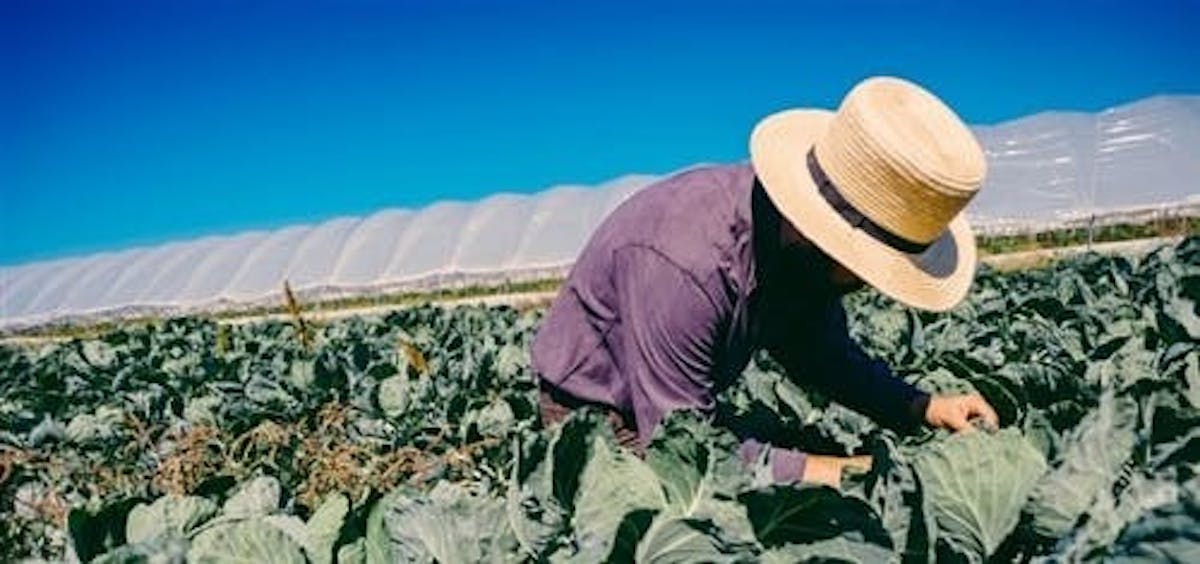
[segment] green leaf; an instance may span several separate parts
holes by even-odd
[[[1158,314],[1158,321],[1161,332],[1168,342],[1195,342],[1200,340],[1200,315],[1197,314],[1195,301],[1182,298],[1174,298],[1164,303]]]
[[[800,418],[811,415],[818,411],[806,392],[789,379],[780,377],[776,381],[774,387],[775,395],[780,403],[788,407],[792,412],[796,416]],[[811,424],[814,421],[804,421]]]
[[[364,546],[364,561],[369,564],[389,564],[395,560],[390,539],[384,517],[388,510],[388,505],[384,503],[385,497],[375,501],[368,515],[366,527]]]
[[[731,540],[726,537],[721,530],[709,521],[676,517],[663,516],[655,520],[638,545],[634,561],[644,564],[656,564],[704,562],[722,563],[727,562],[754,562],[754,553],[752,545]]]
[[[335,493],[326,498],[324,502],[316,509],[306,524],[306,528],[310,542],[304,545],[306,552],[311,560],[318,564],[327,564],[333,562],[334,548],[340,536],[343,525],[350,508],[349,499],[344,495]]]
[[[502,552],[516,543],[508,529],[503,503],[499,500],[472,494],[459,486],[441,482],[428,494],[399,490],[382,499],[384,531],[388,545],[387,552],[395,559],[405,561],[478,562],[486,555]]]
[[[1200,350],[1194,349],[1182,359],[1178,363],[1180,367],[1178,370],[1180,382],[1181,393],[1193,408],[1200,409]]]
[[[188,562],[195,564],[211,563],[216,564],[254,563],[269,564],[304,564],[306,560],[300,546],[279,528],[261,519],[250,519],[219,524],[205,530],[195,537],[188,552]]]
[[[104,505],[94,512],[82,507],[75,508],[70,511],[67,518],[67,529],[70,535],[70,549],[79,559],[85,562],[102,553],[126,542],[125,526],[130,511],[139,504],[136,499],[127,499]]]
[[[269,515],[262,517],[263,521],[279,529],[301,547],[310,561],[317,563],[333,563],[334,548],[339,538],[344,519],[350,504],[344,495],[334,493],[314,513],[307,523],[292,515]]]
[[[1122,466],[1131,457],[1136,440],[1137,404],[1129,398],[1116,398],[1110,392],[1101,399],[1098,409],[1086,416],[1070,438],[1066,439],[1061,464],[1036,484],[1026,510],[1031,515],[1034,531],[1051,538],[1059,538],[1071,531],[1078,520],[1101,492],[1112,489],[1120,476]]]
[[[582,411],[574,413],[563,423],[550,447],[552,460],[551,473],[552,495],[564,509],[573,510],[578,491],[583,469],[589,459],[593,439],[606,424],[603,418],[593,411]]]
[[[627,512],[618,526],[611,549],[606,560],[610,562],[630,562],[635,560],[638,545],[649,530],[659,512],[655,510],[646,509]],[[591,555],[586,553],[579,553],[575,556],[587,557]]]
[[[195,425],[200,425],[217,426],[220,421],[218,416],[221,407],[225,399],[218,395],[208,395],[189,399],[185,404],[183,413],[184,419]]]
[[[1104,553],[1117,539],[1123,529],[1150,511],[1170,504],[1179,499],[1181,488],[1172,480],[1161,480],[1134,474],[1127,487],[1117,496],[1107,489],[1101,490],[1087,512],[1087,520],[1060,543],[1059,555],[1070,560],[1081,560],[1095,557]]]
[[[188,496],[164,496],[149,504],[141,504],[133,508],[129,513],[126,525],[126,537],[129,543],[137,543],[150,540],[160,536],[172,534],[180,536],[185,536],[213,517],[218,511],[216,504],[204,498]]]
[[[519,377],[528,368],[530,360],[528,350],[523,347],[509,344],[500,347],[497,352],[494,366],[498,377],[505,382],[513,380]]]
[[[536,557],[547,551],[567,527],[565,511],[553,498],[550,482],[550,464],[549,460],[532,462],[519,457],[513,468],[513,474],[506,497],[506,512],[513,532],[524,552],[531,557]],[[522,464],[532,464],[537,467],[522,480]]]
[[[400,417],[408,408],[409,399],[408,390],[408,378],[404,373],[384,379],[379,383],[377,395],[378,404],[384,415],[390,418]]]
[[[253,479],[241,485],[237,490],[225,503],[222,508],[223,517],[238,518],[264,516],[278,511],[281,499],[281,486],[276,478],[268,476],[261,476]]]
[[[758,541],[766,548],[771,549],[792,544],[805,544],[839,538],[853,543],[874,544],[890,551],[892,547],[891,537],[883,527],[878,514],[862,500],[847,496],[830,487],[802,484],[798,486],[778,485],[742,493],[739,499],[744,503]]]
[[[1178,501],[1152,510],[1127,527],[1116,542],[1110,560],[1114,562],[1144,562],[1148,563],[1169,562],[1187,563],[1200,562],[1200,504],[1193,490]]]
[[[981,431],[961,433],[925,448],[915,455],[914,465],[928,496],[939,531],[939,542],[944,541],[953,550],[973,560],[984,560],[994,552],[1018,523],[1021,509],[1033,488],[1046,469],[1046,464],[1040,453],[1014,429],[1009,428],[993,434]]]
[[[517,457],[506,498],[506,511],[511,528],[524,552],[533,558],[550,551],[563,541],[574,505],[582,470],[590,455],[590,444],[604,423],[595,414],[584,411],[572,414],[563,424],[556,427],[548,445],[541,438],[518,442]]]
[[[592,440],[589,459],[580,476],[579,493],[575,501],[572,521],[580,550],[599,558],[606,558],[612,549],[616,533],[627,513],[636,511],[661,509],[667,504],[656,475],[647,464],[629,452],[614,445],[604,436],[597,434]]]
[[[888,435],[873,437],[871,444],[872,468],[866,473],[848,473],[843,478],[842,492],[866,501],[880,516],[882,524],[891,536],[892,544],[904,562],[931,562],[934,558],[936,531],[928,498],[924,494],[924,488],[909,459]]]
[[[295,543],[303,549],[307,551],[306,547],[311,543],[310,535],[303,521],[298,517],[291,515],[268,515],[260,517],[261,521],[273,526],[283,532]],[[241,521],[237,519],[232,519],[227,521],[223,520],[223,523],[236,522]]]
[[[791,564],[799,562],[839,562],[869,564],[892,561],[895,557],[894,553],[883,546],[852,541],[839,537],[806,544],[792,544],[774,548],[762,554],[759,561],[765,564]]]
[[[90,560],[91,564],[141,564],[145,563],[162,564],[186,564],[190,544],[186,539],[172,535],[164,535],[150,540],[124,545]]]
[[[942,367],[933,371],[916,376],[912,382],[918,389],[933,394],[968,394],[977,392],[971,381],[957,376],[952,372]]]
[[[344,545],[338,549],[336,562],[339,564],[367,564],[368,561],[366,545],[366,537],[359,537],[352,542]]]
[[[665,493],[666,513],[680,517],[711,520],[731,536],[740,540],[753,540],[753,533],[744,507],[737,499],[738,493],[750,484],[749,471],[736,453],[737,440],[726,431],[716,429],[690,412],[678,411],[669,415],[646,451],[646,462],[653,470]]]
[[[508,402],[501,399],[497,399],[476,410],[469,412],[462,423],[463,431],[473,430],[483,437],[502,438],[516,425],[516,418]]]
[[[47,444],[60,441],[65,438],[65,431],[61,424],[56,421],[52,416],[46,414],[40,423],[30,431],[27,439],[30,446],[35,447],[43,446]]]
[[[85,444],[118,437],[121,433],[120,427],[124,419],[124,414],[121,409],[109,406],[99,406],[93,415],[86,413],[74,417],[68,424],[64,432],[67,441],[77,444]]]

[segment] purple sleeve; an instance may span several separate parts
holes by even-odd
[[[882,425],[901,431],[909,431],[920,425],[918,412],[928,399],[928,395],[895,376],[886,363],[870,358],[849,335],[844,308],[839,300],[833,300],[819,312],[816,318],[798,323],[794,332],[780,335],[769,347],[771,353],[786,369],[790,377],[810,382],[837,401],[870,417]]]
[[[713,359],[722,321],[721,310],[689,273],[664,255],[649,247],[632,246],[617,250],[614,256],[614,272],[620,315],[613,354],[627,382],[640,442],[647,445],[666,412],[679,409],[693,409],[710,416],[714,407]],[[781,482],[797,481],[802,474],[804,453],[774,448],[751,439],[744,442],[740,450],[743,459],[751,464],[766,448],[774,477]]]
[[[746,465],[754,465],[765,451],[772,474],[772,480],[776,483],[788,483],[799,482],[803,476],[807,454],[798,450],[775,447],[752,438],[742,440],[739,449],[739,455]]]

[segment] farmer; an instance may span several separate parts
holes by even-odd
[[[644,447],[667,412],[689,408],[712,416],[717,394],[738,378],[754,352],[764,347],[799,385],[811,387],[889,427],[903,431],[922,425],[965,431],[975,417],[996,425],[995,411],[978,395],[929,396],[894,376],[886,364],[869,358],[848,334],[841,296],[866,284],[907,305],[933,311],[947,310],[963,300],[976,268],[975,238],[961,212],[980,187],[986,168],[983,152],[967,126],[935,96],[909,81],[877,76],[854,86],[836,113],[817,109],[793,109],[768,116],[757,124],[749,140],[751,163],[699,168],[682,172],[639,191],[614,210],[593,233],[553,303],[532,344],[532,364],[540,382],[542,419],[548,425],[563,420],[572,409],[589,405],[605,410],[620,442],[635,449]],[[775,480],[837,484],[844,466],[870,466],[869,458],[819,456],[768,445],[750,432],[741,431],[741,455],[747,462],[765,456]]]

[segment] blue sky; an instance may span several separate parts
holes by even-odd
[[[627,173],[663,173],[700,161],[727,162],[746,158],[746,135],[760,116],[791,106],[834,107],[855,81],[873,74],[897,74],[920,82],[944,98],[970,123],[992,123],[1051,108],[1090,111],[1160,93],[1200,93],[1200,41],[1188,36],[1200,27],[1200,2],[1013,2],[904,2],[900,1],[726,2],[484,2],[480,1],[380,2],[110,1],[0,0],[0,265],[373,212],[383,207],[418,207],[441,199],[475,199],[498,191],[535,192],[559,183],[596,183]]]

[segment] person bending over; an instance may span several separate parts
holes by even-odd
[[[908,432],[922,425],[963,431],[976,416],[996,425],[996,413],[980,395],[929,396],[896,377],[885,363],[870,358],[849,335],[841,297],[867,284],[908,306],[934,311],[949,310],[967,294],[976,268],[975,240],[962,211],[981,186],[987,168],[983,151],[971,132],[943,102],[922,87],[897,77],[872,77],[854,86],[836,111],[792,108],[763,118],[750,134],[750,163],[693,168],[646,187],[619,205],[592,233],[534,337],[530,356],[540,386],[542,419],[548,426],[564,419],[572,409],[591,405],[605,410],[621,444],[643,450],[666,413],[685,409],[713,415],[716,395],[738,379],[755,351],[766,348],[798,385],[812,387],[890,428]],[[809,481],[836,485],[846,465],[869,466],[869,458],[817,456],[768,444],[741,428],[741,454],[748,462],[764,455],[777,482]]]

